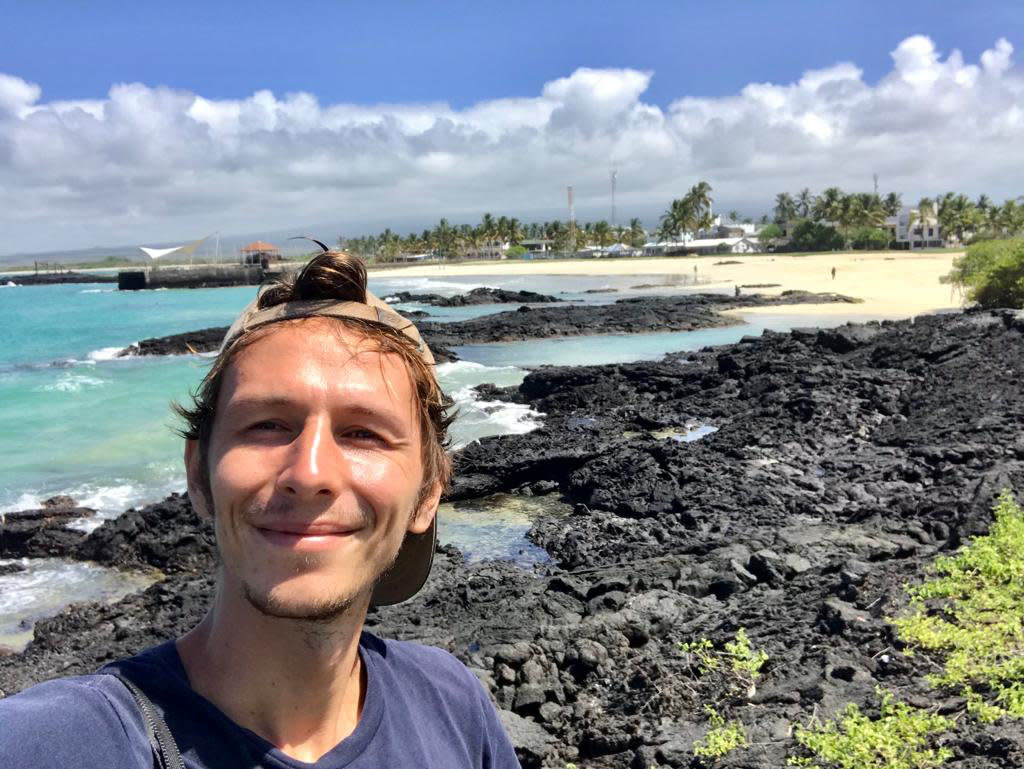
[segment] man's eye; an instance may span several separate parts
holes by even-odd
[[[284,429],[283,426],[275,422],[269,421],[263,421],[252,424],[248,428],[248,430],[257,432],[266,431],[276,431]]]
[[[357,440],[374,441],[383,441],[383,438],[375,432],[371,430],[363,428],[353,428],[346,432],[346,435]]]

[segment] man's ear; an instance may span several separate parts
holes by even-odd
[[[188,495],[193,508],[200,517],[212,518],[212,512],[208,495],[209,484],[206,469],[202,465],[201,453],[197,440],[185,440],[184,461],[186,471]]]
[[[442,484],[440,480],[434,483],[422,498],[415,513],[411,518],[407,529],[409,533],[421,534],[427,531],[436,515],[442,491]]]

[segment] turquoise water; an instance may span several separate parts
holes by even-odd
[[[119,293],[106,283],[38,287],[0,287],[0,514],[32,507],[51,495],[68,494],[106,519],[184,488],[181,449],[169,403],[186,399],[206,371],[210,360],[200,356],[117,358],[116,351],[144,338],[227,324],[254,295],[253,287]],[[485,436],[530,431],[544,419],[526,406],[480,400],[471,389],[484,381],[506,386],[521,382],[526,366],[596,364],[657,358],[669,352],[737,341],[744,335],[811,325],[835,325],[862,316],[783,316],[748,314],[748,325],[686,333],[665,333],[466,346],[458,349],[463,361],[438,366],[439,380],[455,400],[460,413],[452,431],[456,447]],[[71,600],[108,600],[140,587],[142,578],[86,564],[32,561],[26,571],[0,577],[0,643],[21,645],[35,620],[54,613]],[[535,515],[560,511],[554,501],[499,497],[467,504],[447,505],[440,511],[440,538],[461,548],[470,560],[507,557],[526,564],[541,562],[546,556],[524,538]],[[438,278],[372,279],[371,287],[380,297],[399,290],[452,294],[483,285],[553,294],[576,302],[607,303],[629,295],[700,290],[702,286],[679,285],[637,290],[632,286],[661,280],[645,276],[587,278],[552,276],[529,278]],[[421,307],[435,320],[450,321],[510,309],[494,305],[462,308]],[[699,429],[673,438],[684,440],[711,432]],[[610,288],[614,293],[585,293],[589,289]],[[99,524],[95,519],[78,524],[85,529]]]
[[[54,494],[68,494],[106,516],[116,515],[128,507],[155,500],[182,488],[181,443],[169,403],[185,400],[206,371],[209,361],[199,356],[116,358],[114,352],[140,339],[228,323],[254,295],[253,287],[120,293],[104,283],[38,287],[0,287],[0,433],[0,512],[25,509]],[[461,415],[452,432],[457,446],[487,435],[532,430],[541,418],[522,405],[481,402],[470,389],[483,381],[509,386],[522,380],[524,366],[596,364],[658,358],[663,353],[737,341],[742,335],[818,322],[833,325],[846,320],[841,317],[751,315],[749,325],[693,332],[589,337],[460,347],[462,362],[439,366],[441,383],[455,397]],[[453,294],[480,285],[540,291],[583,302],[605,302],[644,292],[629,287],[650,280],[633,276],[590,278],[541,276],[534,278],[424,278],[373,280],[370,286],[381,296],[400,290]],[[493,305],[462,308],[424,308],[439,320],[453,320],[509,309]],[[586,294],[588,288],[617,287],[618,293]]]

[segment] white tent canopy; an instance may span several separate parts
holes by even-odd
[[[181,246],[170,248],[157,248],[141,247],[139,248],[148,255],[151,259],[156,259],[179,250],[183,247]]]
[[[184,245],[168,248],[164,248],[138,247],[152,259],[157,259],[175,252],[179,252],[183,255],[188,255],[191,263],[192,256],[198,246],[210,237],[209,235]]]

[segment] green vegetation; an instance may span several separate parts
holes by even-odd
[[[747,746],[747,738],[740,720],[728,720],[719,709],[727,709],[732,703],[745,701],[755,694],[757,681],[768,656],[763,650],[753,648],[745,629],[740,627],[732,641],[726,642],[720,650],[708,639],[679,643],[679,649],[684,654],[687,665],[695,674],[696,683],[688,686],[695,697],[703,698],[714,697],[719,701],[703,706],[709,717],[709,728],[705,736],[695,742],[693,747],[694,755],[703,758],[719,758],[736,749]]]
[[[756,682],[760,675],[760,671],[769,656],[762,650],[753,650],[744,627],[737,631],[735,640],[725,643],[723,650],[716,650],[710,640],[704,639],[694,642],[680,643],[679,648],[686,655],[693,658],[690,667],[696,667],[700,676],[714,675],[718,677],[724,688],[731,694],[750,698],[756,691]]]
[[[742,724],[737,720],[727,722],[723,716],[712,706],[706,705],[705,710],[708,714],[711,727],[704,737],[694,743],[693,751],[696,756],[703,758],[719,758],[738,748],[746,747],[748,743]]]
[[[877,227],[865,226],[857,228],[850,233],[850,244],[853,249],[858,250],[880,250],[886,248],[890,239],[888,233],[884,230]]]
[[[704,180],[690,188],[688,193],[681,198],[672,200],[669,208],[662,216],[657,235],[662,240],[679,240],[684,233],[696,231],[711,226],[713,219],[711,208],[713,200],[711,196],[711,186]]]
[[[1005,716],[1024,718],[1024,513],[1008,492],[1003,492],[995,508],[995,519],[988,535],[976,538],[955,555],[939,558],[933,567],[935,577],[910,590],[912,601],[910,615],[892,620],[900,639],[924,650],[941,652],[945,660],[942,671],[929,676],[932,685],[957,689],[966,697],[970,714],[986,722]]]
[[[802,220],[794,229],[787,250],[812,252],[842,250],[845,246],[845,239],[835,228],[828,225],[807,220]]]
[[[928,746],[931,736],[950,730],[953,724],[951,720],[899,702],[894,702],[890,693],[879,690],[878,694],[881,700],[879,717],[869,718],[854,704],[849,704],[840,716],[821,725],[797,726],[794,738],[813,755],[790,758],[789,764],[796,766],[833,766],[842,769],[928,769],[939,766],[952,756],[952,751],[945,747],[933,748]]]
[[[968,247],[964,255],[954,261],[952,271],[944,279],[966,291],[967,299],[978,302],[982,308],[1008,307],[1024,308],[1024,237],[1006,240],[993,240],[978,242]]]

